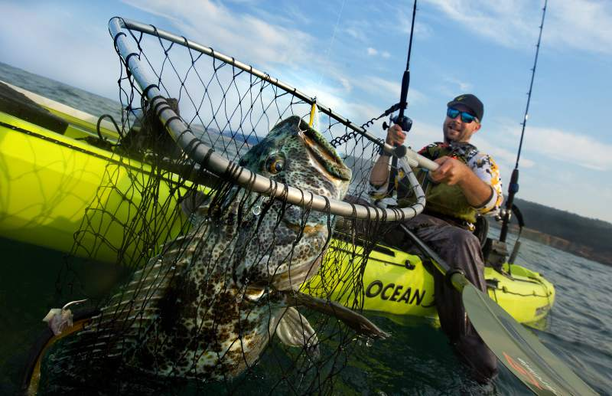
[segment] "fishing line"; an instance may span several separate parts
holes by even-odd
[[[321,85],[323,78],[323,73],[319,73],[319,81],[315,85],[314,89],[315,95],[311,108],[310,114],[309,127],[319,130],[319,122],[318,113],[317,98],[316,94],[317,94]],[[331,40],[330,40],[324,55],[323,58],[323,63],[326,63],[329,59],[329,54],[335,40],[336,35],[337,31],[342,15],[346,0],[343,0],[341,8],[338,14],[337,18],[332,34]]]
[[[336,35],[338,28],[342,15],[346,0],[343,0],[341,8],[338,14],[336,22],[333,31],[332,36],[324,55],[323,60],[326,61],[328,60],[331,49],[335,40]],[[323,73],[319,73],[319,80],[316,86],[316,91],[318,91],[323,79]]]
[[[506,204],[506,209],[503,215],[503,222],[500,235],[499,242],[505,242],[507,237],[508,227],[510,221],[514,198],[519,189],[518,178],[519,180],[519,164],[527,121],[529,116],[529,109],[530,103],[538,60],[547,6],[547,0],[545,0],[543,9],[538,39],[536,46],[536,50],[534,64],[531,70],[532,71],[526,106],[522,126],[521,134],[515,167],[512,173],[508,191],[508,198]]]

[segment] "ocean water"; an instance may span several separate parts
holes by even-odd
[[[556,302],[544,330],[533,330],[542,343],[561,359],[600,394],[612,394],[612,268],[525,239],[517,263],[540,272],[556,286],[557,294]],[[393,336],[388,340],[358,345],[336,380],[337,394],[382,395],[450,395],[480,392],[477,388],[465,389],[466,373],[454,356],[442,332],[420,318],[383,316],[368,314],[369,318]],[[15,394],[19,391],[22,369],[28,358],[28,351],[46,325],[41,321],[51,307],[57,307],[56,294],[56,282],[61,271],[65,269],[64,255],[58,252],[5,239],[0,239],[0,366],[0,394]],[[96,115],[116,112],[116,102],[34,75],[0,63],[0,79],[22,87]],[[523,385],[502,367],[491,394],[520,395],[530,394]],[[270,392],[254,383],[252,389],[245,389],[244,394],[265,394]],[[85,271],[80,276],[99,278],[99,274],[92,274]]]

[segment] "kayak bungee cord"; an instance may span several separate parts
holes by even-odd
[[[514,197],[519,190],[519,186],[518,182],[519,178],[519,164],[527,121],[529,116],[529,109],[539,54],[543,29],[547,7],[547,0],[545,0],[543,9],[542,10],[542,15],[538,40],[536,46],[536,50],[533,68],[531,70],[532,72],[523,122],[521,123],[522,128],[515,166],[511,176],[508,191],[508,198],[506,204],[506,208],[502,216],[503,221],[499,241],[505,244],[513,206]]]

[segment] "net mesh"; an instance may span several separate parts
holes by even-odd
[[[43,370],[44,386],[52,391],[89,390],[136,394],[162,390],[167,393],[218,391],[226,393],[332,393],[338,375],[360,341],[383,336],[382,332],[360,314],[363,304],[363,272],[370,251],[380,236],[381,224],[371,220],[356,221],[313,210],[308,203],[293,206],[281,198],[273,199],[228,182],[228,174],[212,174],[184,154],[171,139],[146,96],[147,87],[140,87],[123,60],[119,85],[123,113],[119,135],[94,200],[89,205],[77,234],[71,256],[83,258],[93,267],[102,262],[116,263],[126,281],[110,293],[91,293],[70,266],[59,287],[64,298],[88,298],[96,313],[86,322],[84,330],[63,339],[49,353]],[[368,192],[367,180],[378,148],[341,120],[321,113],[316,133],[307,127],[313,105],[277,84],[203,52],[167,40],[156,34],[128,31],[140,51],[137,55],[150,69],[165,101],[203,143],[225,158],[282,183],[331,198],[357,200]],[[319,168],[301,160],[303,152],[313,152],[285,136],[294,127],[304,132],[319,153]],[[343,165],[352,171],[351,181],[341,180]]]

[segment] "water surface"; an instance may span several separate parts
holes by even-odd
[[[533,330],[539,339],[600,394],[610,394],[612,387],[612,316],[609,310],[612,305],[612,268],[524,239],[522,250],[517,263],[540,272],[556,286],[557,294],[556,304],[549,316],[548,327],[544,330]],[[450,349],[444,335],[425,320],[417,318],[392,318],[368,314],[370,318],[386,331],[393,334],[387,341],[358,345],[336,381],[338,393],[389,395],[394,394],[417,395],[459,395],[466,386],[466,375]],[[28,350],[46,325],[41,321],[50,308],[61,306],[56,293],[56,279],[66,266],[62,253],[0,238],[1,265],[0,288],[0,361],[0,394],[13,394],[19,389],[21,370],[27,359]],[[117,112],[115,102],[57,82],[33,75],[0,63],[0,79],[22,87],[96,115]],[[500,376],[495,382],[494,393],[505,395],[528,395],[526,388],[505,369],[501,368]],[[250,388],[244,390],[244,394],[266,394],[270,390],[263,387],[266,368],[264,358]],[[105,277],[82,270],[80,276],[98,279],[101,290],[115,281],[119,275],[112,271],[105,273]],[[258,374],[262,384],[257,383]]]

